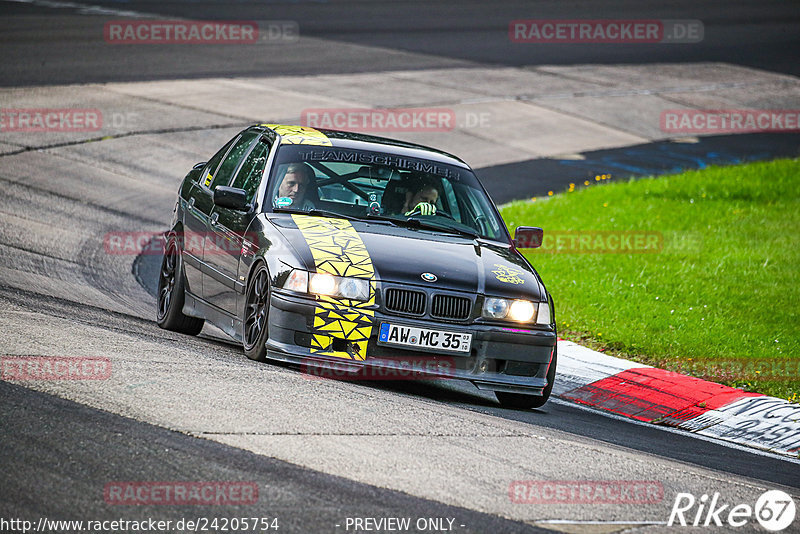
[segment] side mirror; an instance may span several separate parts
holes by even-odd
[[[521,226],[516,228],[515,232],[514,243],[516,248],[537,248],[541,246],[543,241],[543,229],[538,227]]]
[[[238,211],[247,211],[249,208],[247,201],[247,194],[245,190],[226,186],[218,186],[214,189],[213,196],[213,201],[215,205],[226,208],[232,209]]]

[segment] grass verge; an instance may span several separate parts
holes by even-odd
[[[524,251],[554,296],[560,336],[629,359],[769,395],[800,402],[800,160],[794,159],[704,169],[680,174],[620,182],[602,180],[536,201],[515,201],[501,210],[509,229],[528,224],[545,228],[543,248]]]

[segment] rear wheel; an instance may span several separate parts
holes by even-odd
[[[157,323],[161,328],[190,335],[197,335],[203,327],[205,320],[185,315],[182,311],[185,301],[182,257],[177,242],[173,237],[167,241],[159,275]]]
[[[257,361],[266,361],[266,342],[268,338],[268,318],[270,295],[270,287],[269,274],[265,265],[261,263],[253,272],[248,285],[243,331],[243,339],[244,351],[248,358]]]
[[[495,394],[498,400],[503,407],[515,409],[525,409],[538,408],[544,405],[548,400],[552,390],[556,374],[557,360],[557,351],[554,346],[552,360],[546,376],[547,382],[547,386],[545,387],[541,396],[496,391]]]

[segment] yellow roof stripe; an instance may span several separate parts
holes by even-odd
[[[287,125],[275,124],[261,124],[273,130],[283,138],[283,142],[289,144],[301,144],[327,146],[332,146],[331,142],[325,134],[311,127]]]

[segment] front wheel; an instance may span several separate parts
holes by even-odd
[[[495,394],[502,407],[516,409],[525,409],[538,408],[544,405],[549,398],[554,384],[557,364],[557,350],[554,346],[553,355],[546,377],[547,381],[547,386],[545,387],[541,396],[496,391]]]
[[[182,258],[176,238],[168,238],[159,274],[157,323],[161,328],[190,335],[198,335],[205,324],[203,319],[187,316],[182,311],[185,299]]]
[[[253,272],[249,282],[245,307],[243,333],[243,343],[246,356],[252,360],[266,362],[266,342],[268,338],[268,318],[270,295],[270,283],[268,270],[262,262]]]

